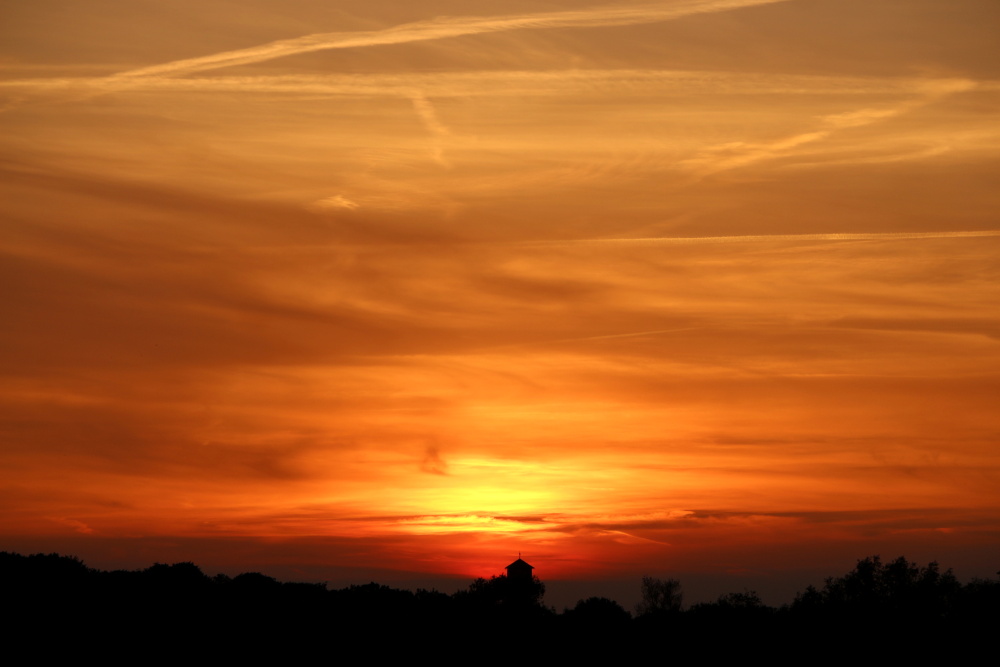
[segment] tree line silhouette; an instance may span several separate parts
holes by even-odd
[[[640,582],[641,601],[633,614],[614,601],[600,596],[584,599],[560,613],[544,604],[545,585],[536,577],[520,581],[501,576],[477,579],[453,595],[433,590],[401,590],[373,583],[331,590],[325,584],[281,582],[258,572],[210,577],[192,562],[153,565],[143,570],[102,571],[90,568],[77,558],[55,554],[22,555],[0,551],[0,589],[5,609],[14,614],[5,626],[7,636],[22,639],[44,637],[49,650],[102,640],[110,653],[155,649],[165,654],[265,655],[310,657],[323,650],[350,655],[360,647],[366,657],[435,650],[467,655],[486,650],[488,655],[651,657],[668,650],[671,656],[735,658],[757,652],[790,659],[823,650],[826,654],[927,655],[936,651],[952,654],[994,634],[1000,615],[1000,579],[974,579],[964,585],[934,562],[922,567],[901,557],[886,563],[875,555],[861,560],[844,576],[827,578],[821,588],[810,586],[781,608],[765,605],[755,591],[735,592],[684,609],[681,585],[677,580],[645,577]]]

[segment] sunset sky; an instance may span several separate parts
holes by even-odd
[[[33,0],[0,6],[0,364],[0,550],[66,552],[104,569],[192,559],[208,572],[257,570],[287,579],[398,583],[495,575],[521,552],[544,581],[636,581],[644,574],[723,582],[707,596],[786,577],[842,574],[866,554],[939,561],[963,579],[1000,570],[1000,4],[993,0],[686,0],[596,3],[584,0]]]

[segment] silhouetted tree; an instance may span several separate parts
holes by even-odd
[[[766,606],[755,592],[730,593],[683,611],[679,581],[644,577],[635,623],[620,605],[606,598],[587,598],[559,617],[541,603],[545,587],[537,578],[520,582],[502,576],[473,581],[467,589],[450,596],[434,591],[409,592],[373,583],[331,591],[322,584],[284,583],[257,572],[209,578],[194,563],[156,564],[143,570],[105,572],[88,568],[78,559],[50,554],[21,555],[0,552],[0,594],[17,616],[5,626],[11,638],[41,632],[75,647],[110,631],[131,641],[121,647],[156,646],[186,657],[201,649],[237,651],[241,660],[259,659],[262,649],[283,658],[300,646],[301,660],[311,659],[311,638],[333,631],[343,640],[384,652],[389,636],[397,646],[417,646],[446,629],[465,653],[483,649],[483,632],[495,632],[503,641],[489,648],[515,660],[527,656],[566,661],[568,655],[590,662],[627,656],[662,659],[663,646],[670,644],[672,659],[703,659],[709,650],[714,661],[745,658],[748,651],[767,651],[777,662],[796,660],[820,648],[845,659],[875,649],[887,656],[926,657],[936,651],[952,660],[962,648],[981,653],[1000,622],[1000,579],[975,579],[965,586],[933,562],[923,568],[902,558],[885,563],[877,556],[864,558],[844,576],[827,578],[822,588],[809,587],[779,611]]]
[[[721,611],[743,613],[770,610],[763,602],[755,590],[746,590],[741,593],[734,592],[722,595],[714,602],[697,604],[691,607],[690,612]]]
[[[578,601],[574,608],[565,612],[566,618],[574,625],[578,626],[612,628],[627,625],[631,620],[631,614],[616,602],[604,597],[592,597],[585,600]]]
[[[776,610],[764,604],[756,591],[747,590],[741,593],[734,592],[722,595],[714,602],[694,604],[686,613],[690,617],[690,624],[715,629],[726,627],[728,632],[738,637],[742,637],[749,633],[757,632],[774,617]]]
[[[844,576],[827,578],[821,591],[810,588],[796,598],[792,608],[815,612],[820,609],[829,614],[847,614],[855,618],[888,617],[899,620],[921,618],[927,620],[946,617],[962,589],[951,570],[940,572],[938,564],[933,561],[923,568],[900,557],[886,564],[876,555],[859,560],[855,568]]]
[[[667,579],[663,580],[648,576],[643,576],[641,586],[641,599],[636,608],[637,615],[642,616],[676,612],[681,611],[683,598],[680,581],[673,579]]]
[[[478,578],[471,583],[468,590],[467,599],[475,606],[482,608],[498,607],[513,608],[527,608],[541,606],[545,591],[545,585],[535,576],[529,581],[517,581],[509,579],[506,575],[492,576],[490,579]]]

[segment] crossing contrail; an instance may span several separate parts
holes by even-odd
[[[712,13],[789,1],[785,0],[673,0],[668,2],[622,6],[607,6],[568,11],[487,17],[443,17],[404,24],[377,31],[319,33],[290,39],[279,40],[256,46],[135,69],[116,74],[111,78],[154,77],[180,75],[200,71],[261,62],[287,56],[316,51],[408,43],[477,34],[527,29],[608,27],[660,22],[697,14]]]
[[[677,245],[768,242],[779,241],[838,241],[881,240],[959,239],[992,237],[1000,237],[1000,230],[983,230],[979,231],[898,232],[786,234],[692,237],[658,237],[607,239],[584,239],[557,241],[529,242],[525,245]]]

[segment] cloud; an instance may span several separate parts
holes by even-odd
[[[964,335],[979,335],[1000,340],[1000,319],[976,318],[902,318],[880,317],[844,317],[831,322],[830,326],[867,330],[914,332],[931,332]]]
[[[99,89],[113,91],[136,91],[248,93],[294,95],[433,97],[507,97],[564,95],[608,90],[642,93],[649,89],[707,93],[756,95],[767,94],[858,96],[926,93],[929,80],[911,77],[851,77],[689,70],[649,69],[557,69],[553,70],[508,70],[347,74],[298,74],[247,76],[202,76],[191,78],[150,78],[68,77],[11,79],[0,81],[1,89],[36,92]],[[975,88],[986,91],[1000,90],[1000,84],[977,80]]]
[[[94,535],[95,530],[83,522],[75,519],[60,517],[56,517],[51,520],[57,523],[65,525],[71,528],[77,533],[88,535]]]
[[[437,135],[447,135],[451,133],[441,122],[433,106],[424,94],[416,92],[410,95],[414,108],[421,119],[429,131]]]
[[[922,96],[918,99],[908,100],[890,107],[864,108],[849,112],[820,116],[820,129],[789,136],[769,142],[730,142],[707,147],[696,157],[681,161],[682,165],[691,169],[698,178],[721,172],[744,167],[760,162],[792,155],[800,147],[828,139],[837,131],[865,126],[896,117],[933,103],[941,98],[955,93],[968,91],[977,87],[975,82],[962,79],[927,80],[921,87]]]
[[[895,241],[937,239],[967,239],[996,237],[1000,236],[1000,230],[979,230],[973,231],[899,232],[849,233],[774,234],[770,235],[743,235],[700,237],[655,237],[639,238],[579,239],[559,241],[525,242],[517,245],[534,246],[613,245],[689,245],[712,244],[733,244],[775,242],[846,241]]]
[[[435,143],[431,150],[431,158],[442,167],[450,168],[451,164],[444,158],[444,148],[437,140],[450,134],[449,130],[439,119],[434,107],[424,94],[415,91],[409,95],[414,109],[424,125],[435,139]]]
[[[559,28],[622,26],[666,21],[697,14],[712,13],[789,1],[785,0],[675,0],[665,3],[598,7],[571,11],[486,17],[443,17],[400,25],[376,31],[322,33],[273,42],[253,47],[165,63],[119,73],[116,78],[168,76],[266,61],[287,56],[324,50],[354,48],[417,42],[469,35],[516,30]]]
[[[359,209],[361,205],[341,194],[336,195],[319,200],[313,203],[312,207],[320,210],[335,209],[341,209],[354,210]]]
[[[428,447],[425,452],[424,457],[421,463],[421,470],[424,472],[437,475],[448,475],[448,463],[442,459],[438,450],[436,447]]]

